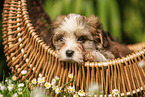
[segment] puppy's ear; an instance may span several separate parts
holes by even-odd
[[[98,25],[99,21],[99,17],[95,16],[96,15],[92,15],[88,17],[88,23],[93,26],[93,27]]]
[[[88,18],[88,23],[93,27],[96,29],[93,31],[94,36],[93,34],[94,38],[94,41],[95,39],[96,43],[101,43],[103,47],[107,47],[109,43],[108,38],[107,32],[104,31],[102,25],[102,23],[100,23],[99,18],[99,17],[92,15]]]
[[[100,43],[104,48],[108,46],[109,44],[108,36],[106,32],[103,30],[98,30],[100,31],[96,33],[98,34],[94,35],[94,39],[97,44]]]
[[[109,39],[108,33],[103,30],[102,33],[103,45],[103,47],[107,47],[109,44],[109,42],[108,37]]]
[[[52,47],[56,48],[55,47],[54,40],[54,33],[53,32],[55,29],[56,28],[59,26],[66,16],[67,15],[59,15],[61,16],[57,16],[56,21],[54,21],[51,25],[51,29],[52,37],[51,39]]]
[[[57,16],[56,21],[53,22],[52,27],[55,28],[59,26],[57,25],[60,25],[62,21],[63,21],[66,16],[67,15],[59,15],[61,16]]]

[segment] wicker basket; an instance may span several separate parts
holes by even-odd
[[[7,59],[8,65],[14,75],[18,76],[19,80],[22,81],[26,79],[30,81],[34,78],[37,78],[40,72],[44,76],[46,81],[50,82],[54,76],[58,76],[61,80],[57,83],[62,86],[70,81],[67,75],[71,73],[74,75],[75,81],[68,85],[74,85],[77,91],[81,89],[88,93],[88,85],[95,83],[101,86],[101,96],[112,96],[112,90],[117,89],[119,90],[119,95],[122,96],[132,95],[130,96],[139,95],[144,95],[145,85],[145,68],[138,66],[138,63],[143,61],[145,58],[145,48],[141,48],[133,53],[125,57],[112,60],[108,62],[87,62],[83,65],[79,65],[76,63],[60,63],[58,59],[55,56],[55,52],[51,46],[50,40],[51,38],[51,33],[49,33],[49,28],[51,21],[49,17],[45,12],[43,8],[40,0],[5,0],[4,4],[3,13],[3,41],[5,55]],[[28,70],[28,73],[24,76],[22,76],[21,71],[23,70]],[[131,47],[135,46],[129,46],[129,48],[135,49]],[[97,95],[99,94],[98,90],[96,94]],[[143,42],[142,45],[145,45]]]

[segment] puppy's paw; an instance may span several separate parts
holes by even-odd
[[[100,50],[100,52],[103,56],[104,54],[104,57],[108,60],[116,59],[115,58],[115,56],[112,52],[104,50]]]
[[[104,55],[99,52],[100,51],[93,50],[91,51],[87,51],[85,55],[85,61],[90,61],[97,62],[101,62],[99,61],[103,62],[107,61],[107,60]]]

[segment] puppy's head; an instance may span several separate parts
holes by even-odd
[[[99,37],[96,32],[97,30],[98,32],[101,27],[99,22],[98,24],[98,17],[92,16],[91,15],[88,19],[87,17],[76,14],[70,14],[66,16],[59,16],[55,22],[53,24],[53,36],[52,41],[54,46],[57,53],[57,57],[62,61],[72,61],[80,63],[84,62],[85,58],[85,53],[88,52],[95,50],[96,50],[96,48],[95,41],[99,41],[97,40],[97,36]],[[95,40],[94,38],[95,36]]]

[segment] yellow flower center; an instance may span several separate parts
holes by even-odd
[[[46,87],[49,87],[49,84],[46,84]]]
[[[54,78],[57,80],[59,80],[59,78]]]
[[[77,94],[76,97],[79,97]]]
[[[115,94],[115,92],[112,93]]]
[[[59,93],[60,91],[58,88],[57,92]]]
[[[70,79],[71,78],[74,76],[70,75]]]
[[[83,91],[80,91],[81,94],[83,94]]]
[[[71,91],[71,88],[69,88],[69,91]]]
[[[13,77],[13,80],[16,80],[16,77]]]
[[[20,94],[22,94],[22,92],[17,92]]]
[[[40,82],[43,82],[43,79],[41,79]]]
[[[34,81],[33,79],[32,83],[36,83],[35,79]]]
[[[54,91],[56,88],[57,87],[53,87]]]
[[[11,88],[14,86],[10,85]]]

